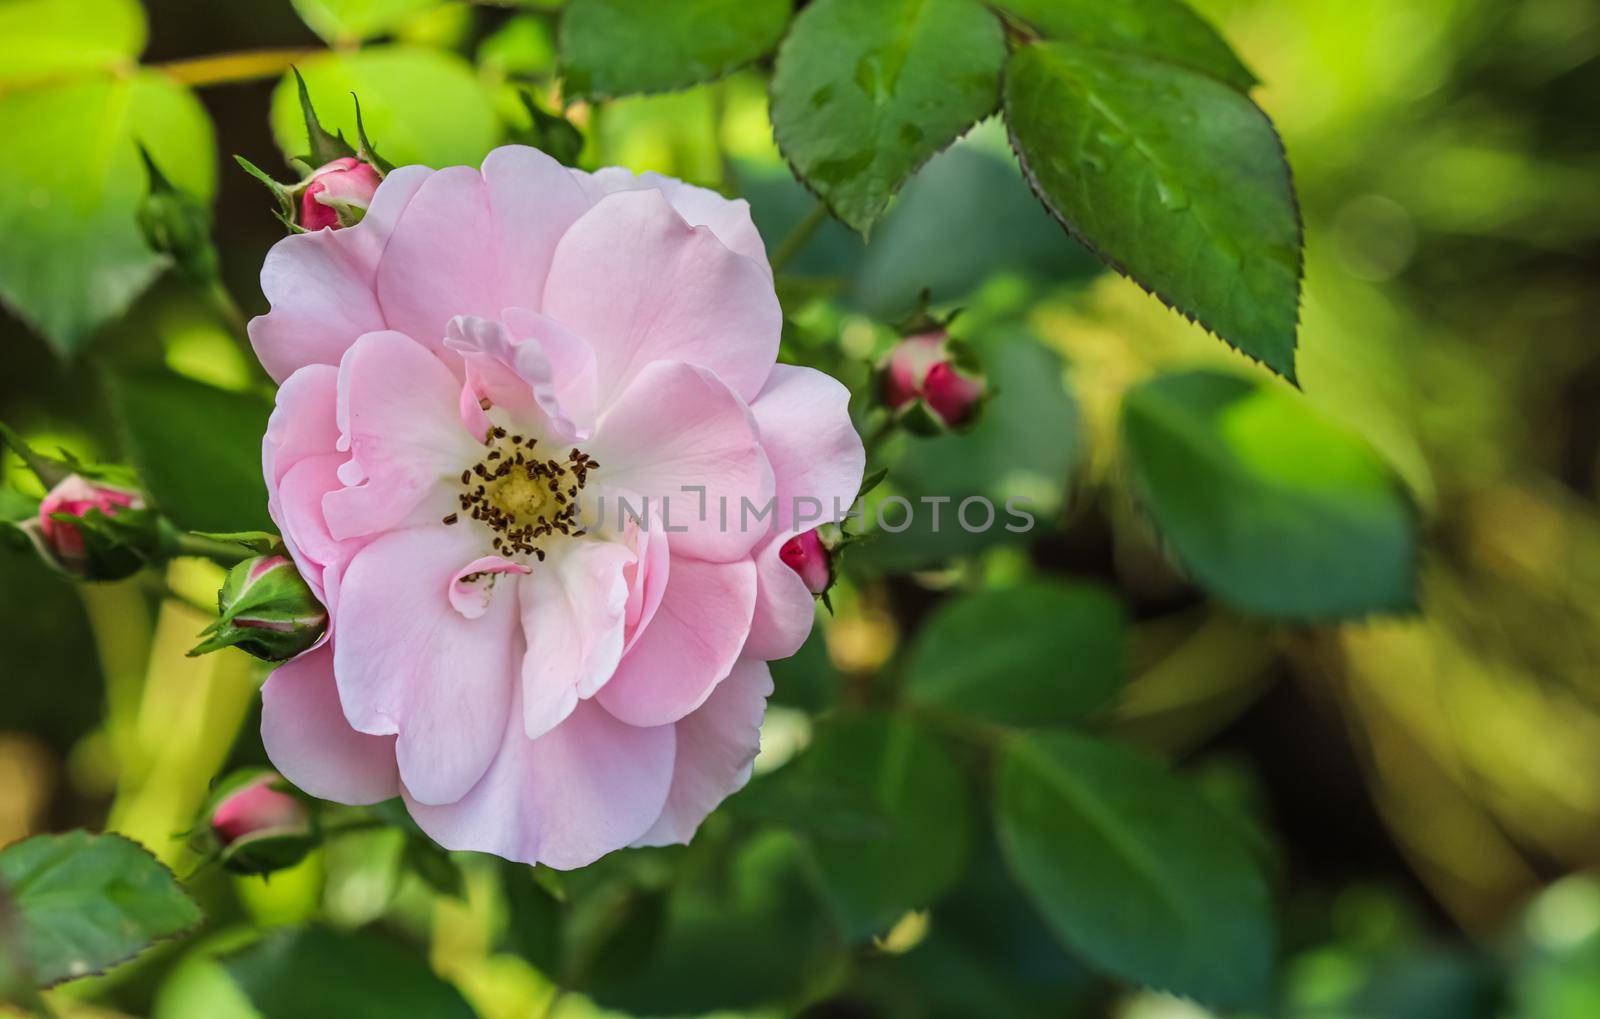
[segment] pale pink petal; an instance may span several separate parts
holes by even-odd
[[[670,572],[670,554],[668,540],[657,518],[647,527],[630,525],[623,539],[634,549],[635,561],[624,570],[629,589],[625,616],[626,634],[624,653],[633,646],[652,620],[660,604]]]
[[[346,354],[339,368],[338,418],[350,460],[340,467],[340,479],[348,486],[325,497],[324,507],[331,535],[342,539],[440,519],[455,508],[460,471],[476,460],[482,448],[461,424],[458,413],[460,383],[437,357],[400,333],[386,332],[364,335]]]
[[[300,460],[281,480],[276,504],[268,506],[285,544],[302,576],[325,603],[322,581],[323,568],[349,556],[354,550],[354,541],[349,548],[329,535],[322,510],[322,501],[326,494],[341,487],[337,474],[342,455],[331,453]]]
[[[566,230],[586,212],[591,204],[566,167],[539,150],[524,146],[505,146],[492,151],[482,163],[482,175],[495,224],[494,242],[499,246],[500,308],[515,306],[534,309],[541,307],[544,286],[556,245]]]
[[[602,199],[567,232],[557,247],[545,291],[542,311],[585,339],[596,353],[599,405],[604,409],[649,362],[665,359],[685,361],[711,370],[745,400],[753,399],[765,381],[776,356],[782,317],[769,275],[762,266],[729,250],[707,227],[689,227],[658,190],[617,192]]]
[[[747,637],[755,601],[755,565],[747,559],[730,563],[711,563],[673,556],[664,596],[654,617],[622,660],[610,681],[600,691],[596,698],[614,716],[633,725],[650,726],[675,722],[701,705],[732,668]]]
[[[635,844],[649,846],[687,843],[710,812],[732,793],[743,787],[749,780],[760,743],[760,729],[773,682],[765,661],[746,659],[739,662],[703,705],[675,724],[678,748],[671,788],[661,816]]]
[[[513,420],[525,421],[532,417],[543,420],[555,441],[571,441],[579,437],[578,427],[565,412],[558,393],[555,369],[540,340],[532,337],[517,339],[507,326],[498,321],[463,315],[451,319],[447,327],[445,347],[461,355],[467,379],[464,393],[484,398],[508,412]],[[471,417],[475,429],[479,418]]]
[[[523,631],[527,646],[522,666],[525,736],[538,739],[568,717],[580,698],[593,696],[613,674],[623,650],[629,588],[624,569],[635,562],[634,553],[623,544],[596,540],[556,542],[547,560],[537,565],[519,587]]]
[[[581,185],[591,204],[614,192],[654,189],[661,191],[678,214],[692,226],[706,226],[731,250],[751,259],[770,271],[765,246],[751,216],[749,203],[743,199],[729,199],[716,192],[650,171],[636,175],[621,167],[607,167],[592,173],[574,169],[570,171]]]
[[[774,472],[778,506],[777,531],[806,530],[822,522],[837,522],[849,509],[861,486],[865,462],[864,445],[848,414],[849,392],[840,382],[815,369],[779,364],[750,408],[760,429],[762,444]]]
[[[473,620],[480,618],[487,611],[498,585],[502,583],[510,584],[516,582],[514,577],[529,574],[529,567],[497,555],[479,557],[459,570],[450,582],[449,596],[452,607],[466,619]]]
[[[613,522],[623,519],[622,492],[639,497],[628,504],[641,518],[660,513],[674,553],[724,561],[744,556],[768,529],[759,514],[769,511],[775,485],[750,410],[711,372],[680,362],[657,362],[646,367],[599,422],[588,451],[601,465],[594,476],[603,493],[612,493],[601,510]]]
[[[279,388],[263,441],[263,471],[270,493],[292,465],[306,457],[334,452],[340,437],[336,415],[338,370],[335,366],[317,364],[297,369]]]
[[[442,352],[447,322],[457,314],[496,317],[502,306],[495,223],[482,177],[474,167],[456,166],[437,171],[423,183],[395,227],[377,269],[376,287],[387,328],[398,330],[434,352]]]
[[[340,697],[352,726],[373,734],[398,733],[397,754],[400,771],[411,794],[421,802],[444,803],[458,799],[480,778],[493,758],[509,705],[517,667],[517,603],[514,584],[500,584],[481,617],[468,619],[455,609],[450,598],[452,585],[462,567],[477,557],[481,542],[463,527],[436,526],[388,533],[360,551],[351,562],[341,583],[335,665]]]
[[[413,817],[426,833],[446,849],[486,852],[527,864],[541,863],[560,870],[578,868],[637,840],[662,812],[672,778],[676,742],[673,727],[637,728],[621,723],[591,701],[580,701],[565,721],[536,741],[524,735],[519,691],[514,697],[497,756],[481,781],[455,803],[429,806],[403,790]]]
[[[268,756],[279,772],[295,785],[315,797],[362,806],[394,797],[399,791],[393,737],[367,735],[351,728],[342,711],[333,675],[333,649],[324,645],[276,668],[262,687],[262,738]]]
[[[579,438],[586,438],[591,435],[596,415],[596,359],[593,349],[580,337],[552,318],[525,308],[513,307],[502,311],[502,320],[515,338],[522,341],[536,341],[550,368],[557,398],[566,416],[576,424]]]
[[[273,246],[262,268],[261,285],[272,311],[249,322],[250,341],[268,374],[281,382],[303,366],[314,364],[336,365],[348,347],[362,334],[388,327],[376,294],[376,268],[399,218],[432,171],[422,166],[408,166],[391,172],[380,185],[362,221],[350,228],[290,235]]]
[[[816,598],[799,575],[779,557],[779,551],[791,534],[783,533],[771,539],[756,553],[757,593],[749,637],[742,654],[768,660],[786,658],[796,653],[809,635],[814,624]]]

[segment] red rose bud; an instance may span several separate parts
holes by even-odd
[[[308,231],[329,228],[336,229],[353,225],[362,219],[382,178],[377,168],[354,157],[341,157],[316,169],[303,183],[299,199],[298,225]]]
[[[153,514],[147,511],[141,494],[132,488],[109,484],[73,473],[56,483],[41,502],[35,517],[19,525],[45,559],[55,568],[82,580],[111,580],[131,576],[148,562],[158,540]]]
[[[974,373],[959,366],[948,335],[941,331],[905,338],[891,351],[881,370],[883,400],[891,410],[904,413],[907,420],[931,416],[933,427],[956,428],[971,422],[987,390],[985,382]]]
[[[231,569],[219,593],[219,618],[202,632],[203,641],[188,653],[193,657],[231,645],[266,661],[285,661],[314,646],[327,627],[327,612],[288,558],[273,554],[243,561]]]
[[[298,864],[318,842],[308,806],[293,795],[274,787],[282,784],[282,778],[273,771],[230,777],[209,807],[207,820],[219,850],[219,861],[226,870],[241,874],[264,875]]]
[[[270,831],[304,832],[307,828],[309,816],[305,805],[293,796],[272,787],[282,781],[279,775],[268,772],[223,796],[213,809],[210,820],[211,827],[219,842],[225,848],[244,838]]]
[[[779,550],[780,560],[796,572],[811,593],[821,595],[827,591],[832,582],[831,553],[819,536],[816,529],[791,537]]]

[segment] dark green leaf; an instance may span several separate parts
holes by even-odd
[[[906,718],[866,715],[835,718],[817,727],[813,744],[796,764],[794,780],[859,796],[879,812],[884,828],[868,838],[813,835],[811,840],[824,893],[852,937],[860,938],[886,929],[904,910],[928,906],[958,878],[965,862],[971,838],[969,796],[965,778],[942,745]]]
[[[201,531],[222,532],[273,527],[266,511],[266,493],[260,467],[260,444],[272,406],[256,395],[222,390],[163,371],[150,371],[110,377],[109,384],[127,443],[127,452],[137,467],[153,502],[181,527]]]
[[[851,0],[817,0],[798,15],[778,54],[772,86],[772,117],[776,141],[800,178],[820,196],[836,217],[865,234],[904,180],[924,162],[995,108],[1004,44],[998,21],[975,0],[885,0],[872,4]]]
[[[222,960],[224,967],[265,1019],[389,1019],[395,1015],[415,1019],[468,1019],[474,1014],[457,990],[434,974],[423,955],[375,933],[343,934],[315,927],[274,932],[250,947]]]
[[[841,946],[824,908],[805,879],[802,854],[791,835],[766,831],[733,849],[725,864],[680,882],[671,892],[661,945],[643,969],[628,978],[597,985],[589,992],[600,1004],[638,1015],[688,1015],[769,1008],[795,1001],[838,961]]]
[[[0,84],[0,137],[7,139],[0,153],[0,237],[0,299],[64,355],[78,351],[103,322],[121,313],[157,274],[165,260],[148,248],[135,216],[146,195],[146,176],[134,142],[142,141],[176,185],[208,202],[214,186],[213,138],[204,110],[190,92],[158,72],[142,71],[125,76],[99,75],[12,89]]]
[[[510,950],[546,974],[555,977],[564,972],[564,932],[566,913],[565,905],[538,879],[534,867],[506,863],[502,868],[502,882],[508,915],[507,934]]]
[[[1005,110],[1014,145],[1036,192],[1064,226],[1116,269],[1248,355],[1293,381],[1301,272],[1301,226],[1284,148],[1267,116],[1241,92],[1207,75],[1137,55],[1044,42],[1021,46],[1011,56],[1006,70]]]
[[[671,4],[654,0],[571,0],[562,19],[559,50],[568,93],[576,97],[607,98],[630,94],[671,91],[719,77],[772,51],[790,18],[792,0],[676,0]]]
[[[1040,733],[1017,737],[1006,745],[997,764],[997,820],[1000,843],[1010,869],[1058,937],[1071,949],[1111,975],[1227,1007],[1260,1005],[1269,987],[1274,941],[1267,888],[1250,851],[1237,836],[1237,828],[1198,792],[1148,760],[1120,747],[1073,733]]]
[[[1040,581],[1005,590],[983,592],[947,603],[926,623],[909,659],[908,693],[928,706],[1003,724],[1048,725],[1077,721],[1102,706],[1121,685],[1125,674],[1125,611],[1114,597],[1099,587]]]
[[[323,127],[348,139],[358,138],[353,93],[359,97],[366,130],[380,146],[385,157],[396,165],[419,163],[435,166],[478,163],[500,139],[500,126],[489,95],[468,64],[453,53],[398,45],[319,54],[299,64]],[[297,156],[308,152],[308,138],[292,76],[283,78],[273,93],[271,122],[275,139],[286,155]]]
[[[1415,511],[1396,477],[1364,441],[1324,418],[1288,389],[1215,372],[1200,371],[1157,377],[1126,396],[1121,418],[1130,479],[1135,495],[1161,534],[1197,581],[1224,602],[1251,614],[1280,619],[1322,620],[1412,609],[1415,603],[1417,532]]]
[[[1136,53],[1187,66],[1209,74],[1244,91],[1259,83],[1223,38],[1209,23],[1181,0],[994,0],[994,5],[1046,38],[1091,47]]]
[[[198,925],[202,913],[166,867],[141,846],[121,836],[75,831],[63,834],[35,836],[0,850],[0,880],[8,890],[33,979],[42,986],[101,972],[138,954],[159,940],[173,937]]]
[[[403,856],[404,863],[435,892],[460,899],[465,898],[463,873],[448,852],[429,839],[414,837],[407,840]]]

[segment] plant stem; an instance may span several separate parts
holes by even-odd
[[[781,240],[771,257],[771,266],[775,273],[785,267],[806,245],[828,217],[828,211],[820,201],[815,203],[809,212],[793,226],[786,236]]]
[[[173,554],[181,556],[191,556],[209,559],[223,566],[231,566],[250,558],[256,554],[244,546],[230,542],[220,541],[189,532],[179,532],[173,539]]]
[[[247,82],[279,76],[296,63],[322,51],[314,48],[287,47],[250,50],[181,59],[155,65],[157,69],[179,82],[195,87]]]

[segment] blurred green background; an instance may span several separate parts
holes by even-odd
[[[944,596],[1053,574],[1101,581],[1129,606],[1131,674],[1109,728],[1176,761],[1259,828],[1283,919],[1277,1014],[1304,1019],[1589,1019],[1600,1009],[1600,720],[1600,131],[1600,9],[1590,0],[1206,0],[1200,3],[1266,83],[1258,98],[1284,134],[1307,224],[1307,266],[1299,376],[1306,400],[1370,441],[1402,477],[1424,521],[1417,615],[1328,627],[1267,625],[1231,611],[1176,572],[1131,498],[1116,431],[1123,392],[1158,369],[1210,364],[1255,369],[1081,252],[1048,218],[1022,183],[997,124],[986,123],[914,178],[867,246],[831,222],[790,266],[788,355],[831,366],[856,388],[921,289],[965,310],[960,329],[982,352],[1002,392],[978,433],[891,449],[891,491],[1028,494],[1043,511],[1031,535],[887,534],[853,554],[845,584],[806,651],[780,668],[756,786],[809,743],[814,715],[837,702],[871,698],[877,678]],[[747,982],[756,1001],[779,985],[811,1016],[1118,1016],[1124,1019],[1194,1019],[1209,1014],[1184,1001],[1093,982],[1004,883],[985,836],[959,888],[853,949],[818,924],[817,892],[786,831],[729,839],[777,808],[750,795],[682,854],[627,854],[631,877],[600,961],[623,967],[593,998],[644,1016],[671,1000],[658,973],[676,973],[689,1011],[698,981]],[[142,581],[75,589],[21,555],[0,554],[0,842],[76,825],[129,831],[185,874],[183,831],[219,769],[263,760],[252,717],[256,668],[244,658],[172,659],[205,618]],[[54,996],[66,1015],[248,1016],[247,998],[214,957],[272,927],[316,915],[343,929],[381,919],[486,1016],[601,1015],[584,994],[560,997],[517,945],[494,868],[469,858],[462,896],[438,895],[403,867],[398,832],[350,837],[270,882],[205,873],[195,879],[212,919],[199,942]],[[378,33],[393,40],[331,56],[287,0],[236,4],[148,0],[147,67],[264,46],[319,51],[300,62],[324,107],[357,88],[378,148],[392,161],[471,162],[521,127],[514,85],[548,89],[554,66],[553,5],[421,3]],[[132,454],[114,408],[151,366],[242,393],[259,384],[214,303],[168,274],[74,360],[61,361],[34,330],[0,312],[0,417],[37,441],[112,460]],[[658,171],[748,197],[770,246],[811,207],[772,144],[760,68],[681,93],[574,110],[589,139],[585,163]],[[225,157],[236,152],[276,172],[294,115],[277,75],[199,88],[221,156],[171,172],[214,192],[225,280],[247,315],[264,310],[255,275],[279,229],[263,190]],[[729,942],[668,940],[679,956],[663,961],[647,945],[668,873],[727,866],[739,894],[705,908],[743,933]],[[216,576],[183,563],[165,582],[203,601]],[[170,395],[173,428],[206,429]]]

